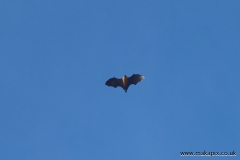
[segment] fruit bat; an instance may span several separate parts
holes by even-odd
[[[118,87],[118,86],[123,88],[126,93],[127,91],[129,86],[132,84],[136,85],[136,84],[144,79],[145,79],[145,77],[139,74],[134,74],[130,77],[128,77],[125,75],[120,79],[118,79],[114,77],[115,78],[110,78],[110,79],[106,81],[105,85],[114,87],[114,88]]]

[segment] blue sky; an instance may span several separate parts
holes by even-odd
[[[17,160],[80,160],[119,160],[128,159],[133,160],[186,159],[190,158],[179,156],[181,151],[201,152],[206,151],[236,151],[238,156],[240,152],[239,106],[240,102],[240,30],[240,2],[235,0],[229,1],[218,0],[192,1],[188,0],[180,1],[125,1],[97,1],[93,0],[85,1],[53,1],[45,0],[27,1],[8,1],[2,0],[0,4],[0,76],[0,122],[0,159]],[[105,86],[105,81],[114,76],[119,78],[125,75],[130,76],[134,73],[145,75],[145,80],[134,86],[130,86],[126,94],[122,88],[114,88]],[[224,159],[237,159],[237,157],[224,157]],[[193,157],[198,160],[205,157]]]

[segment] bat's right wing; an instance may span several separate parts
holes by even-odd
[[[114,87],[115,88],[119,86],[123,88],[123,84],[121,79],[113,78],[111,78],[107,81],[106,81],[105,85]]]

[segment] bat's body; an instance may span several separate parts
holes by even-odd
[[[106,81],[105,85],[114,87],[115,88],[119,86],[123,88],[126,93],[127,91],[129,86],[132,84],[136,85],[136,84],[144,79],[144,76],[143,76],[139,74],[134,74],[130,77],[128,77],[125,75],[120,79],[114,78],[116,77],[112,78],[111,78],[107,81]]]

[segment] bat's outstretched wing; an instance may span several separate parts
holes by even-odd
[[[111,78],[107,81],[106,81],[105,85],[114,87],[115,88],[119,86],[123,88],[124,88],[123,85],[122,80],[120,79],[115,78]]]
[[[133,74],[132,76],[128,78],[128,84],[127,88],[132,84],[136,85],[136,84],[146,78],[143,78],[145,77],[139,74]]]

